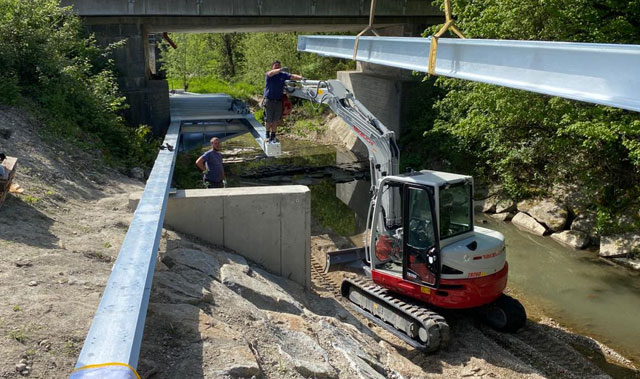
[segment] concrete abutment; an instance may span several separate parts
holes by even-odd
[[[238,188],[178,190],[175,195],[169,197],[164,222],[165,227],[197,237],[212,244],[225,247],[263,266],[266,270],[291,280],[307,288],[311,288],[310,263],[310,190],[305,186],[294,185],[292,186],[250,187]],[[130,196],[129,205],[130,209],[136,209],[141,193],[135,193]]]

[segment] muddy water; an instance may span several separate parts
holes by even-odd
[[[576,250],[564,247],[547,237],[538,237],[519,230],[510,223],[498,222],[480,214],[475,221],[488,220],[482,226],[497,230],[505,235],[509,268],[509,287],[538,304],[544,313],[564,325],[581,334],[589,335],[619,351],[636,362],[640,362],[640,275],[621,267],[613,266],[599,259],[596,252]]]

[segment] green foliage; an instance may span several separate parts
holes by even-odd
[[[338,59],[321,57],[314,54],[297,52],[297,34],[293,33],[209,34],[192,34],[172,33],[171,37],[177,45],[177,49],[170,48],[167,44],[163,44],[163,56],[161,60],[169,78],[179,82],[175,84],[192,92],[199,78],[208,78],[203,80],[219,79],[223,82],[247,82],[252,90],[258,89],[261,91],[264,85],[265,75],[274,60],[280,60],[284,66],[289,67],[291,72],[310,78],[323,79],[334,78],[337,71],[355,68],[354,62]]]
[[[354,62],[332,58],[321,57],[317,55],[297,51],[297,33],[256,33],[247,35],[242,44],[243,49],[246,53],[242,75],[242,79],[256,86],[264,86],[265,74],[270,68],[271,64],[274,60],[280,60],[284,67],[289,67],[291,73],[299,74],[305,77],[313,79],[324,79],[335,78],[336,71],[353,69]]]
[[[557,183],[574,183],[588,195],[593,207],[600,210],[600,225],[609,230],[616,224],[607,216],[631,207],[637,209],[640,190],[640,116],[636,113],[483,84],[438,77],[435,85],[444,93],[425,114],[425,141],[445,139],[448,147],[439,150],[449,162],[463,157],[473,164],[476,175],[485,176],[502,183],[512,196],[521,198],[549,190]],[[605,2],[590,0],[571,1],[557,0],[546,1],[532,0],[453,0],[452,9],[458,25],[468,37],[483,38],[552,40],[618,43],[640,43],[640,2]],[[429,35],[439,27],[424,32]]]
[[[235,98],[247,101],[253,96],[262,92],[262,88],[255,87],[245,82],[241,82],[231,83],[215,77],[198,77],[191,80],[188,88],[190,92],[201,93],[225,93]],[[182,88],[180,80],[173,79],[169,79],[170,88]]]
[[[192,34],[172,33],[170,36],[177,46],[176,50],[172,48],[164,42],[161,46],[163,52],[160,60],[163,64],[163,67],[169,77],[179,82],[180,87],[186,90],[190,90],[190,84],[196,78],[209,76],[214,73],[215,61],[215,55],[208,45],[207,35],[201,34]]]
[[[18,104],[30,105],[47,120],[45,133],[54,138],[61,137],[81,141],[82,146],[95,148],[101,151],[110,162],[137,162],[142,154],[135,144],[140,141],[134,131],[126,127],[118,112],[124,108],[124,98],[119,93],[114,75],[111,70],[112,62],[107,57],[110,50],[123,44],[116,44],[105,50],[98,47],[93,37],[85,35],[80,19],[72,13],[70,8],[62,8],[57,0],[0,0],[0,68],[0,102],[13,105]]]
[[[330,228],[340,235],[347,236],[355,234],[356,216],[352,210],[335,196],[335,185],[329,180],[325,180],[319,184],[314,185],[310,187],[311,193],[311,214],[324,226]]]

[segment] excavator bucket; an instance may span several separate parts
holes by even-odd
[[[351,265],[355,263],[361,263],[365,258],[365,247],[354,247],[356,248],[351,248],[327,252],[326,255],[326,260],[325,273],[334,271],[338,271],[342,269],[346,266]]]

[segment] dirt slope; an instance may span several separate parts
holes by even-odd
[[[518,334],[506,335],[493,332],[463,313],[446,315],[452,329],[452,343],[444,350],[430,356],[417,352],[393,336],[351,312],[350,307],[334,294],[342,274],[321,275],[317,269],[313,275],[314,289],[306,291],[290,281],[273,276],[231,252],[173,232],[164,232],[145,330],[139,370],[143,377],[158,378],[190,377],[343,378],[410,378],[445,377],[530,378],[639,377],[621,356],[593,340],[568,332],[549,320],[531,322]],[[0,127],[14,130],[10,140],[0,139],[0,150],[20,158],[16,180],[25,190],[23,194],[10,196],[0,212],[0,378],[16,378],[26,375],[38,378],[66,378],[71,372],[133,213],[126,208],[128,193],[141,190],[144,184],[104,167],[97,153],[89,154],[59,141],[44,141],[37,135],[38,123],[12,108],[0,108]],[[324,252],[348,242],[316,226],[312,243],[317,267]],[[616,364],[595,365],[608,360]]]

